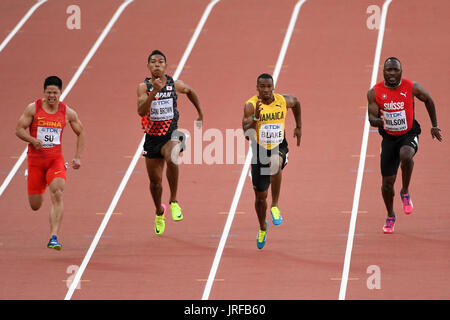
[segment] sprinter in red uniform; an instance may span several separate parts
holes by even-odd
[[[384,80],[373,87],[367,92],[369,121],[372,126],[377,127],[382,139],[381,150],[382,194],[387,211],[387,218],[383,229],[384,233],[393,233],[396,216],[393,208],[394,186],[399,165],[402,169],[402,187],[400,191],[400,196],[405,214],[412,214],[413,206],[409,192],[409,186],[414,165],[413,158],[418,149],[419,137],[421,130],[419,123],[415,120],[414,105],[414,97],[425,103],[432,125],[431,130],[432,138],[442,141],[440,130],[438,126],[434,102],[428,92],[415,82],[402,78],[402,67],[400,61],[393,56],[385,60],[383,72]]]
[[[77,142],[75,156],[72,162],[72,167],[77,170],[81,164],[80,159],[84,144],[84,136],[83,127],[75,111],[59,101],[62,88],[62,80],[54,75],[45,79],[44,84],[44,97],[28,105],[19,120],[16,129],[16,135],[21,139],[29,143],[27,156],[28,160],[28,195],[31,208],[36,211],[40,208],[43,202],[43,195],[48,184],[50,191],[52,206],[50,213],[50,240],[47,247],[61,251],[62,247],[57,238],[63,214],[63,194],[66,176],[66,169],[61,147],[63,130],[68,122],[77,136]]]

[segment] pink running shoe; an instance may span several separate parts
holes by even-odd
[[[409,193],[405,194],[402,194],[400,191],[400,194],[402,202],[404,213],[408,215],[412,213],[413,209],[413,204],[410,197]]]
[[[395,216],[393,217],[388,217],[384,226],[383,227],[383,231],[385,234],[389,234],[394,232],[394,227],[396,218]]]

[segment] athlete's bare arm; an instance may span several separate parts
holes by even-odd
[[[438,141],[442,141],[442,137],[440,131],[441,131],[438,126],[435,106],[434,102],[429,94],[421,85],[414,81],[413,86],[413,95],[416,97],[425,104],[432,124],[431,133],[433,140],[435,137]]]
[[[372,87],[368,92],[367,94],[368,106],[368,115],[369,121],[371,126],[376,127],[383,127],[384,129],[385,123],[384,114],[379,115],[380,111],[380,109],[376,101],[376,96],[375,91]]]
[[[26,107],[24,112],[19,119],[16,128],[16,136],[22,140],[26,142],[30,143],[37,149],[41,149],[43,146],[43,142],[31,136],[28,129],[33,122],[36,110],[35,103],[31,103]]]
[[[201,108],[199,99],[194,89],[182,81],[180,80],[176,80],[175,83],[175,88],[177,93],[179,93],[186,94],[188,98],[197,110],[198,116],[197,120],[200,127],[203,120],[203,113]]]
[[[258,100],[256,104],[256,111],[252,103],[248,102],[245,104],[244,109],[244,113],[242,121],[242,127],[245,134],[247,132],[247,130],[252,129],[256,131],[256,123],[260,116],[260,112],[261,100]]]
[[[147,93],[147,86],[145,83],[141,83],[138,85],[137,92],[138,99],[137,104],[137,110],[138,114],[142,117],[149,113],[151,103],[154,99],[158,91],[162,89],[164,85],[161,79],[157,78],[152,81],[153,90],[149,93]]]
[[[75,155],[72,161],[72,167],[75,169],[79,169],[81,165],[81,154],[84,149],[85,141],[85,135],[83,126],[76,112],[72,109],[67,106],[66,113],[66,118],[72,129],[77,136],[77,140],[76,149]]]
[[[295,96],[287,94],[288,95],[283,95],[285,99],[287,104],[286,107],[292,109],[294,116],[296,124],[296,128],[294,130],[294,134],[293,136],[297,138],[297,146],[301,145],[300,144],[302,132],[301,130],[302,126],[301,115],[301,106],[299,100]]]

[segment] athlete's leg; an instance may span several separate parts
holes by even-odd
[[[406,145],[400,148],[400,160],[402,172],[402,185],[401,194],[405,194],[409,193],[409,186],[411,179],[412,174],[414,165],[414,161],[413,158],[415,154],[415,150],[411,147]]]
[[[255,208],[257,215],[260,227],[260,230],[266,231],[267,230],[266,219],[267,203],[267,199],[268,191],[265,191],[259,192],[255,190]]]
[[[55,235],[57,236],[61,223],[63,215],[63,193],[65,185],[65,179],[58,177],[53,179],[49,186],[50,194],[52,205],[49,218],[50,224],[50,236]]]
[[[383,138],[381,145],[380,163],[382,178],[382,184],[381,189],[383,198],[387,211],[388,217],[394,217],[395,215],[393,207],[394,195],[394,183],[395,183],[399,165],[400,164],[399,153],[398,145],[396,140],[385,138]]]
[[[40,209],[43,203],[45,190],[47,183],[46,184],[45,170],[39,165],[41,164],[39,160],[28,158],[28,169],[27,184],[28,198],[30,206],[33,211],[36,211]]]
[[[381,189],[383,198],[387,211],[387,215],[390,217],[394,217],[395,215],[393,208],[394,192],[394,184],[396,179],[396,175],[392,175],[394,176],[383,176],[382,179],[382,185]]]
[[[270,168],[269,163],[270,161],[267,156],[263,153],[261,149],[253,148],[253,155],[251,167],[251,174],[253,187],[255,194],[255,209],[260,227],[260,230],[266,231],[267,229],[266,221],[267,201],[268,191],[272,172],[275,171]],[[268,161],[261,164],[261,157]]]
[[[282,176],[282,172],[283,158],[280,156],[278,156],[279,160],[279,164],[278,162],[279,167],[277,173],[273,175],[272,174],[270,178],[271,188],[272,200],[271,207],[277,207],[278,205],[278,201],[280,193],[281,187]]]
[[[164,165],[164,159],[160,158],[146,158],[146,167],[150,182],[150,192],[155,205],[156,210],[156,214],[163,214],[164,210],[161,205],[162,189],[162,177]]]
[[[177,200],[178,179],[179,175],[178,162],[179,164],[179,156],[181,148],[181,142],[172,140],[169,140],[161,149],[161,153],[164,157],[167,164],[166,176],[169,184],[170,192],[170,202],[176,202]]]

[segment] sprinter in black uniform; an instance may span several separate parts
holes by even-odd
[[[150,191],[156,208],[155,233],[160,236],[165,231],[165,216],[166,206],[161,203],[162,189],[162,179],[164,164],[168,163],[166,173],[170,189],[170,197],[169,201],[173,220],[178,222],[184,218],[177,200],[178,170],[178,155],[184,148],[185,136],[177,128],[179,113],[177,107],[177,98],[179,93],[185,94],[195,107],[198,113],[197,122],[201,123],[203,116],[198,97],[193,89],[180,80],[176,80],[165,74],[166,65],[166,57],[160,50],[154,50],[148,57],[148,68],[151,74],[151,78],[146,78],[144,82],[139,84],[137,91],[138,99],[138,113],[141,117],[142,127],[145,133],[145,140],[143,153],[150,181]]]

